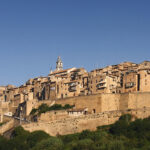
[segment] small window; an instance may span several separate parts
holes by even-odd
[[[95,114],[96,113],[96,109],[93,109],[93,113]]]
[[[87,111],[84,111],[85,116],[87,113]]]

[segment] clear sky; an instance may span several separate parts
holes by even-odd
[[[0,0],[0,85],[14,84],[18,86],[22,84],[30,78],[48,75],[50,68],[55,69],[55,63],[58,55],[60,55],[64,63],[64,68],[77,67],[84,67],[89,71],[95,68],[102,67],[113,64],[117,64],[124,61],[131,61],[137,63],[139,63],[145,60],[150,60],[150,0]]]

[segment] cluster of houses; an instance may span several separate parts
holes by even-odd
[[[113,65],[105,67],[106,68],[95,69],[88,73],[84,68],[77,68],[63,69],[63,65],[62,61],[59,56],[56,63],[56,71],[50,71],[49,75],[45,77],[40,77],[28,80],[25,84],[20,86],[21,87],[16,87],[11,85],[5,86],[0,86],[0,119],[1,122],[3,119],[3,115],[10,116],[16,113],[18,108],[25,103],[29,104],[25,106],[31,107],[35,101],[50,100],[54,100],[77,96],[87,95],[103,93],[115,93],[138,92],[150,92],[150,61],[145,61],[139,64],[129,62],[125,62],[117,65]],[[29,111],[27,114],[31,113]]]

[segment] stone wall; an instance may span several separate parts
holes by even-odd
[[[38,102],[34,101],[34,104],[33,101],[28,102],[27,106],[28,113],[26,114],[29,114],[33,107],[37,107],[36,108],[43,103],[45,103],[51,106],[54,104],[59,104],[64,105],[66,104],[75,105],[75,109],[83,109],[87,108],[89,113],[93,113],[93,109],[97,113],[108,111],[120,110],[135,109],[147,107],[150,107],[150,92],[136,92],[132,93],[114,94],[100,94],[84,96],[81,96],[69,98],[61,99],[53,101],[51,100],[46,100]]]
[[[54,101],[45,101],[38,103],[38,105],[44,102],[50,105],[53,104],[60,104],[64,105],[66,104],[75,105],[76,110],[77,109],[83,109],[87,108],[88,112],[88,115],[84,115],[82,116],[69,118],[67,117],[63,118],[62,116],[59,118],[55,119],[55,117],[53,117],[54,120],[52,121],[49,120],[37,123],[33,123],[22,126],[26,129],[30,131],[39,130],[43,130],[50,134],[50,135],[65,134],[80,132],[86,129],[95,130],[97,126],[106,125],[114,123],[123,113],[130,113],[137,117],[138,118],[144,118],[150,116],[150,92],[140,93],[141,92],[135,93],[113,94],[101,94],[85,96],[81,96],[77,97],[62,99]],[[93,110],[95,110],[95,114]]]
[[[88,108],[89,113],[92,113],[94,108],[96,110],[96,114],[97,113],[108,111],[120,110],[135,109],[147,107],[150,107],[150,92],[135,92],[131,93],[115,94],[101,94],[85,96],[81,96],[77,97],[63,99],[57,100],[56,99],[55,103],[65,105],[65,104],[76,105],[74,106],[78,109]]]
[[[145,118],[149,116],[150,116],[150,108],[145,108],[141,109],[135,109],[123,111],[112,111],[95,114],[91,114],[78,117],[67,118],[59,120],[48,122],[44,122],[32,123],[23,125],[23,126],[25,130],[29,130],[31,132],[37,130],[43,130],[49,134],[53,136],[55,136],[59,134],[62,135],[70,134],[80,132],[87,129],[94,131],[99,126],[112,124],[117,121],[122,114],[131,114],[137,118]]]
[[[83,109],[88,108],[88,112],[91,113],[92,113],[93,109],[95,109],[97,113],[98,112],[102,112],[101,101],[102,103],[101,98],[102,100],[102,94],[98,94],[96,95],[82,96],[69,98],[57,100],[56,101],[55,103],[58,104],[66,105],[65,104],[75,105],[75,108],[78,109]]]
[[[2,134],[9,130],[13,128],[15,123],[14,119],[11,119],[11,120],[5,123],[1,126],[0,127],[0,135],[4,135]]]
[[[146,92],[140,93],[141,92],[137,93],[130,93],[129,95],[128,104],[128,108],[131,109],[135,109],[139,108],[150,107],[150,92]]]
[[[66,113],[68,112],[64,110],[61,110],[57,111],[51,111],[44,113],[41,114],[38,118],[38,122],[47,122],[57,120],[63,119],[69,117],[68,113]]]

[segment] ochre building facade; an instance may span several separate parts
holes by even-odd
[[[32,79],[30,79],[24,84],[19,87],[11,86],[13,85],[4,86],[0,86],[0,117],[0,121],[3,122],[3,117],[7,116],[15,116],[19,117],[21,112],[24,117],[28,116],[32,108],[36,107],[38,103],[45,101],[51,101],[49,102],[55,101],[55,103],[60,100],[66,99],[68,98],[75,97],[90,96],[100,94],[121,94],[130,93],[137,92],[135,93],[142,92],[150,92],[150,61],[145,61],[139,64],[129,62],[125,62],[117,65],[113,65],[102,68],[95,69],[89,72],[88,72],[83,68],[75,68],[63,69],[63,65],[62,61],[59,56],[56,63],[56,70],[52,71],[45,77],[39,77]],[[92,100],[86,103],[92,104]]]

